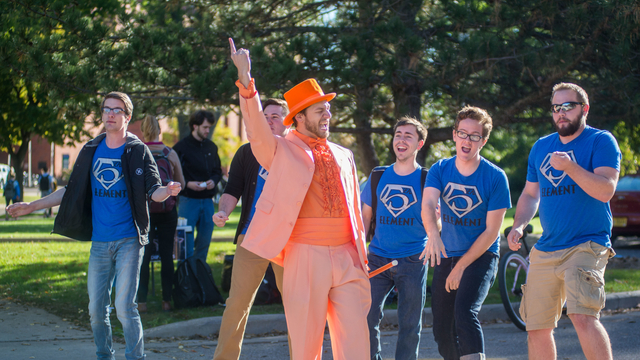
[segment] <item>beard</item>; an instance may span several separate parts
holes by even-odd
[[[197,132],[196,130],[198,137],[202,140],[206,139],[208,138],[208,134],[207,134],[203,131],[201,129],[197,129]]]
[[[575,119],[566,118],[571,122],[563,127],[559,127],[557,122],[554,121],[554,125],[556,130],[560,136],[565,137],[571,136],[575,134],[579,130],[585,119],[582,114]]]
[[[328,127],[326,132],[321,131],[319,122],[317,123],[312,123],[309,119],[305,117],[304,124],[305,127],[307,131],[308,131],[314,135],[318,138],[324,139],[328,138],[329,133],[329,129]]]

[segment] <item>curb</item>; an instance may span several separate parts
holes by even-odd
[[[218,334],[222,316],[196,319],[160,326],[144,330],[144,338],[161,338],[202,336],[206,337]],[[277,332],[287,332],[285,314],[270,314],[266,315],[249,315],[245,334],[252,335],[262,335]],[[606,295],[606,307],[602,310],[614,310],[628,308],[634,308],[640,305],[640,291],[630,291],[632,292],[615,293]],[[487,322],[500,321],[505,322],[510,321],[502,304],[483,305],[478,317],[481,322]],[[386,326],[398,326],[397,310],[385,310],[381,325]],[[423,313],[423,325],[433,323],[431,308],[424,308]]]

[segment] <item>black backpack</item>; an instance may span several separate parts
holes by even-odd
[[[282,297],[280,292],[276,284],[275,274],[271,264],[269,264],[264,277],[257,291],[254,302],[255,305],[280,304],[282,303]]]
[[[174,276],[174,283],[173,296],[174,304],[177,309],[182,308],[196,307],[204,305],[214,305],[225,302],[215,284],[211,270],[208,264],[200,259],[191,257],[180,263]]]
[[[50,181],[49,174],[44,174],[40,176],[39,183],[39,189],[42,191],[46,191],[50,190]]]
[[[173,175],[171,165],[168,156],[172,149],[166,146],[161,150],[152,150],[151,152],[157,165],[158,171],[164,187],[170,182],[173,181]],[[171,196],[162,202],[156,202],[149,199],[149,213],[162,213],[171,212],[175,206],[176,202],[176,196]]]
[[[376,225],[376,214],[378,198],[377,197],[377,187],[382,175],[386,169],[390,166],[379,166],[373,169],[369,177],[371,193],[372,205],[372,216],[367,235],[366,241],[369,242],[372,240],[375,233]],[[422,167],[421,178],[421,188],[424,188],[424,186],[428,172],[428,170],[424,167]]]
[[[4,196],[9,199],[13,199],[16,197],[15,182],[13,179],[8,179],[4,186]]]
[[[222,279],[221,283],[221,287],[223,291],[229,292],[231,287],[231,281],[233,265],[234,255],[230,254],[224,256],[223,267]]]
[[[196,264],[197,277],[203,294],[202,305],[206,305],[211,306],[220,304],[224,304],[225,301],[215,283],[210,266],[204,261],[200,259],[197,259]]]

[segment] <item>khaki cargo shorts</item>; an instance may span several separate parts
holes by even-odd
[[[523,295],[520,307],[520,314],[527,327],[527,331],[553,328],[557,327],[557,322],[561,316],[563,304],[566,300],[567,314],[581,314],[594,316],[599,319],[600,311],[605,306],[604,272],[609,258],[615,255],[614,250],[603,246],[591,241],[566,249],[550,252],[544,252],[533,248],[530,255],[530,265],[526,284],[522,285]]]

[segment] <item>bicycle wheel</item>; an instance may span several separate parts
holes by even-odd
[[[523,294],[520,286],[525,283],[529,265],[528,261],[519,253],[515,251],[511,251],[506,254],[500,259],[498,275],[500,292],[503,304],[508,315],[514,324],[521,330],[526,331],[526,326],[519,313],[520,302]]]

